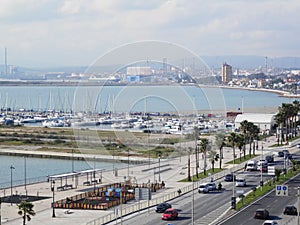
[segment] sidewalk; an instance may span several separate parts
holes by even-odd
[[[44,225],[63,224],[69,223],[78,225],[79,224],[85,224],[90,221],[109,214],[113,212],[113,208],[106,210],[80,210],[72,209],[69,214],[66,214],[66,209],[55,209],[55,219],[52,216],[53,211],[51,207],[52,200],[51,183],[49,182],[45,182],[29,185],[27,185],[27,195],[48,197],[45,199],[33,202],[36,215],[31,218],[33,219],[25,224],[39,225],[42,224]],[[139,184],[140,183],[155,182],[164,181],[166,185],[165,189],[152,193],[153,197],[163,196],[169,193],[176,192],[179,188],[183,188],[190,183],[178,182],[178,181],[187,177],[187,156],[186,156],[175,159],[161,159],[160,164],[160,177],[157,172],[158,162],[150,165],[135,165],[130,167],[129,170],[130,177],[135,178]],[[20,215],[18,215],[18,209],[16,204],[6,203],[2,203],[1,208],[1,218],[2,224],[9,225],[20,225],[22,222]],[[84,176],[79,178],[77,189],[72,189],[64,191],[55,191],[55,200],[65,199],[67,197],[83,193],[89,189],[91,189],[95,186],[84,186],[83,183],[87,178]],[[114,176],[113,171],[102,171],[102,184],[106,184],[120,182],[124,182],[124,178],[128,173],[128,168],[118,170],[118,176]],[[232,150],[229,148],[224,148],[224,155],[223,164],[232,160]],[[265,151],[268,151],[268,147],[276,143],[276,137],[270,137],[264,144]],[[24,195],[25,191],[24,185],[23,186],[13,188],[13,193]],[[10,188],[1,190],[0,195],[3,196],[10,196]],[[195,164],[194,157],[191,155],[191,165]],[[200,168],[203,168],[203,162],[200,161]],[[256,154],[260,154],[260,146]],[[226,168],[231,168],[227,164]],[[134,204],[129,202],[128,204]]]

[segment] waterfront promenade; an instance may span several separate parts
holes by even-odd
[[[187,177],[187,156],[182,156],[184,157],[173,159],[162,159],[160,162],[160,178],[157,170],[158,166],[158,162],[153,164],[139,165],[132,166],[128,168],[120,169],[116,175],[113,171],[103,171],[102,176],[102,184],[105,184],[120,182],[124,182],[124,179],[129,173],[130,177],[135,178],[138,184],[156,181],[164,181],[167,186],[163,189],[153,193],[152,197],[164,196],[169,193],[175,192],[180,188],[184,189],[184,186],[189,185],[189,183],[179,182],[178,181]],[[65,209],[55,209],[55,218],[52,217],[53,211],[51,207],[53,194],[51,191],[51,182],[44,182],[25,186],[27,187],[27,195],[45,197],[47,198],[33,202],[36,215],[32,217],[32,221],[25,223],[35,225],[42,224],[47,225],[71,223],[76,225],[83,224],[98,218],[112,213],[115,209],[101,210],[78,210],[72,209],[68,211]],[[16,204],[12,204],[9,202],[3,202],[1,206],[1,218],[2,224],[9,225],[19,225],[22,223],[21,217],[17,212],[18,210]],[[55,200],[65,199],[71,196],[83,193],[94,188],[94,185],[88,186],[83,185],[83,184],[87,177],[83,176],[79,178],[79,179],[77,188],[64,191],[57,191],[55,187]],[[232,160],[231,148],[224,148],[224,158],[223,163]],[[12,188],[14,194],[24,195],[26,187],[22,186]],[[265,146],[265,150],[277,141],[274,136],[267,139]],[[10,195],[11,189],[2,189],[0,193],[1,197]],[[135,204],[137,202],[133,201],[123,205]],[[224,164],[224,168],[230,168],[230,166]],[[192,166],[194,163],[194,157],[191,157],[192,161]],[[261,153],[257,150],[257,154]],[[67,182],[72,182],[71,180]],[[100,183],[97,187],[101,185]]]

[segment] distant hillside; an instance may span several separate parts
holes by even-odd
[[[222,63],[226,62],[231,65],[235,68],[239,68],[252,69],[261,67],[265,67],[265,56],[202,56],[201,58],[206,62],[208,66],[216,68],[220,68],[222,64]],[[300,57],[287,57],[269,58],[269,56],[267,60],[268,62],[268,68],[283,68],[287,69],[292,68],[300,68]]]

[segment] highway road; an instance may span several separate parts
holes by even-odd
[[[215,182],[217,184],[222,181],[223,189],[221,192],[217,191],[210,192],[206,194],[201,193],[199,194],[196,189],[194,193],[188,193],[169,202],[172,204],[172,207],[178,209],[179,213],[178,219],[173,221],[161,221],[161,213],[156,213],[154,207],[148,210],[142,211],[128,217],[123,218],[122,224],[127,225],[127,224],[136,225],[141,224],[145,225],[162,224],[166,225],[168,223],[176,225],[188,225],[192,224],[193,219],[195,224],[200,224],[207,225],[219,219],[219,217],[231,207],[231,198],[233,195],[233,182],[225,182],[221,180]],[[234,194],[237,190],[247,192],[252,188],[258,185],[261,177],[259,172],[239,172],[236,177],[242,177],[246,178],[247,186],[245,187],[234,187]],[[270,176],[263,174],[263,178],[265,179]]]
[[[298,175],[286,183],[288,187],[288,196],[276,196],[275,189],[264,197],[258,200],[253,204],[247,207],[236,214],[232,217],[223,222],[219,223],[219,225],[228,225],[237,224],[242,225],[246,224],[257,225],[261,225],[264,220],[253,219],[255,210],[260,208],[264,208],[268,210],[270,214],[270,219],[275,220],[281,225],[293,225],[297,224],[297,220],[296,216],[287,215],[283,215],[283,210],[286,205],[295,205],[297,208],[297,192],[300,185],[300,175]],[[293,157],[298,161],[300,157],[298,152],[297,154],[293,154]]]

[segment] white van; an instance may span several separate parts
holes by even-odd
[[[257,169],[257,161],[255,160],[249,160],[246,165],[246,171],[256,171]]]

